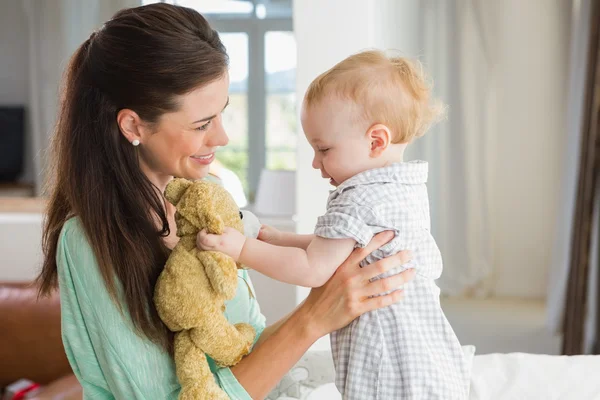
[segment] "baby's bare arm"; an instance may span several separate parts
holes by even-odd
[[[277,246],[294,247],[306,250],[311,242],[316,237],[312,234],[298,234],[290,232],[281,232],[281,236],[278,241],[272,244],[279,245]]]
[[[239,258],[240,262],[265,275],[282,282],[309,287],[320,287],[331,277],[337,268],[348,256],[354,248],[355,241],[351,239],[327,239],[316,237],[311,241],[306,250],[294,247],[287,247],[277,246],[254,239],[246,239]]]
[[[304,234],[298,234],[290,232],[281,231],[271,226],[263,225],[260,230],[258,235],[258,239],[264,242],[279,246],[300,248],[306,250],[308,246],[315,236],[311,234],[308,235]]]

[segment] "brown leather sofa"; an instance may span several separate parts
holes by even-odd
[[[58,294],[38,300],[36,288],[27,283],[0,283],[0,391],[8,385],[20,379],[24,378],[43,385],[42,389],[26,399],[49,400],[82,400],[82,390],[68,363],[61,340],[60,303]]]

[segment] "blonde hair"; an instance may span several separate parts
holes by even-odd
[[[407,143],[423,135],[432,125],[445,117],[446,107],[440,102],[431,98],[431,85],[428,81],[419,62],[400,57],[390,57],[380,50],[369,50],[352,55],[319,76],[310,85],[304,98],[305,106],[312,106],[332,94],[341,99],[350,100],[362,110],[362,116],[369,124],[380,123],[385,125],[392,131],[393,143]]]

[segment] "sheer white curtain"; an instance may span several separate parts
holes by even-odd
[[[563,167],[560,209],[557,219],[556,237],[553,252],[548,291],[548,325],[551,332],[561,333],[569,273],[572,239],[572,232],[577,192],[581,139],[584,119],[586,67],[588,63],[588,45],[591,26],[589,19],[592,0],[574,0],[573,7],[569,67],[569,82],[567,120],[566,129],[568,133],[564,144],[565,160]],[[594,317],[596,313],[596,300],[598,289],[596,284],[598,271],[592,267],[590,271],[588,298],[588,319],[585,334],[585,353],[590,351],[594,334]],[[591,250],[592,266],[597,265],[598,255],[598,237],[593,237]],[[595,232],[598,231],[598,205],[596,205],[595,216]]]
[[[436,126],[429,133],[409,147],[408,158],[422,158],[429,162],[430,168],[428,188],[430,193],[433,234],[444,256],[444,274],[438,282],[443,292],[449,295],[486,295],[490,292],[493,273],[490,218],[491,201],[490,188],[494,158],[496,78],[494,69],[496,50],[494,44],[496,25],[495,21],[494,2],[483,0],[453,0],[445,1],[425,0],[420,2],[421,50],[420,58],[435,82],[434,93],[449,106],[449,119]]]
[[[58,102],[58,89],[62,75],[70,56],[75,50],[93,31],[97,29],[117,11],[122,8],[140,5],[140,0],[23,0],[21,4],[24,8],[27,19],[29,34],[29,56],[30,98],[29,123],[31,135],[32,156],[34,157],[34,178],[36,194],[41,194],[44,178],[44,170],[46,162],[46,151],[55,121]]]

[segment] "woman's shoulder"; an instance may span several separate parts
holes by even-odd
[[[102,282],[102,278],[98,270],[95,256],[82,224],[78,217],[72,217],[65,222],[62,228],[57,245],[57,271],[64,285],[72,285],[76,287],[82,285],[94,287]]]
[[[59,241],[62,242],[64,240],[69,240],[83,236],[85,239],[85,232],[80,220],[78,216],[73,216],[66,220],[61,230],[60,237]]]
[[[84,228],[79,218],[79,217],[74,216],[65,221],[59,237],[58,246],[59,251],[67,251],[73,253],[77,253],[81,255],[86,255],[92,251]]]
[[[80,218],[77,216],[73,216],[68,219],[67,219],[63,225],[61,232],[61,236],[65,235],[66,234],[74,234],[72,233],[78,234],[83,233],[83,227],[81,223]]]

